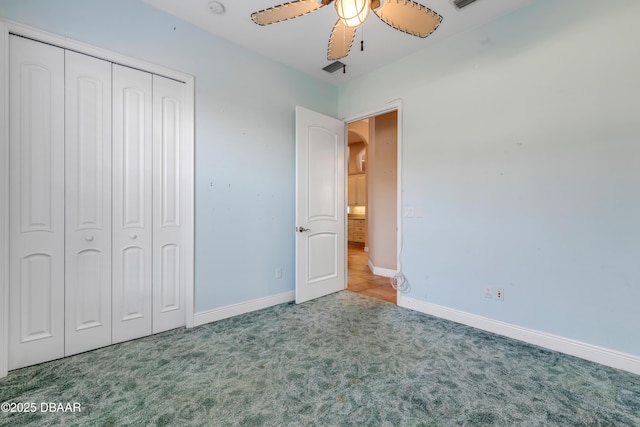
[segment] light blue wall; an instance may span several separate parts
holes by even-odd
[[[136,0],[0,0],[0,16],[119,53],[195,75],[196,196],[195,303],[197,312],[294,290],[294,107],[299,105],[333,116],[337,115],[338,92],[336,88],[215,37]],[[282,268],[283,278],[275,279],[275,268]]]
[[[403,267],[411,286],[409,297],[462,311],[640,356],[640,135],[640,55],[638,51],[640,4],[637,0],[536,0],[528,7],[498,21],[444,41],[426,51],[404,59],[340,88],[340,116],[349,117],[401,97],[403,101],[403,206],[423,209],[423,218],[404,218]],[[484,287],[505,288],[505,302],[484,298]]]

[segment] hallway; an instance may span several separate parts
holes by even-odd
[[[347,290],[360,294],[396,304],[397,300],[396,292],[392,287],[390,283],[389,278],[375,275],[371,272],[368,266],[368,257],[362,245],[352,244],[348,244],[348,279]]]

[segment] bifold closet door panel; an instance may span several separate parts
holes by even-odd
[[[112,343],[120,342],[148,335],[152,333],[152,114],[152,74],[113,64],[113,157],[112,172],[113,176],[112,219],[113,232],[112,285]]]
[[[185,210],[184,168],[185,150],[184,136],[185,110],[185,84],[155,75],[153,79],[153,167],[154,175],[153,210],[153,334],[185,325],[185,267],[183,242]]]
[[[9,44],[10,52],[10,191],[9,326],[9,369],[15,369],[64,356],[64,183],[64,50],[16,36],[11,36]]]
[[[66,237],[65,260],[66,265],[65,304],[65,355],[71,355],[111,344],[111,136],[111,63],[103,60],[69,51],[65,51],[65,74],[65,135],[66,194],[65,209]]]

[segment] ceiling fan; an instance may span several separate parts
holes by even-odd
[[[327,60],[335,60],[343,58],[348,55],[354,40],[357,27],[364,23],[371,11],[388,25],[396,29],[412,35],[424,38],[436,30],[442,20],[441,16],[430,9],[411,0],[335,0],[334,6],[339,18],[334,26],[329,39],[327,54]],[[296,0],[256,12],[251,15],[252,20],[258,25],[267,25],[299,17],[331,4],[334,0]]]

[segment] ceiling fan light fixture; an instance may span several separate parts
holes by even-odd
[[[335,8],[340,19],[345,26],[353,28],[358,26],[365,22],[370,11],[370,0],[335,0]]]

